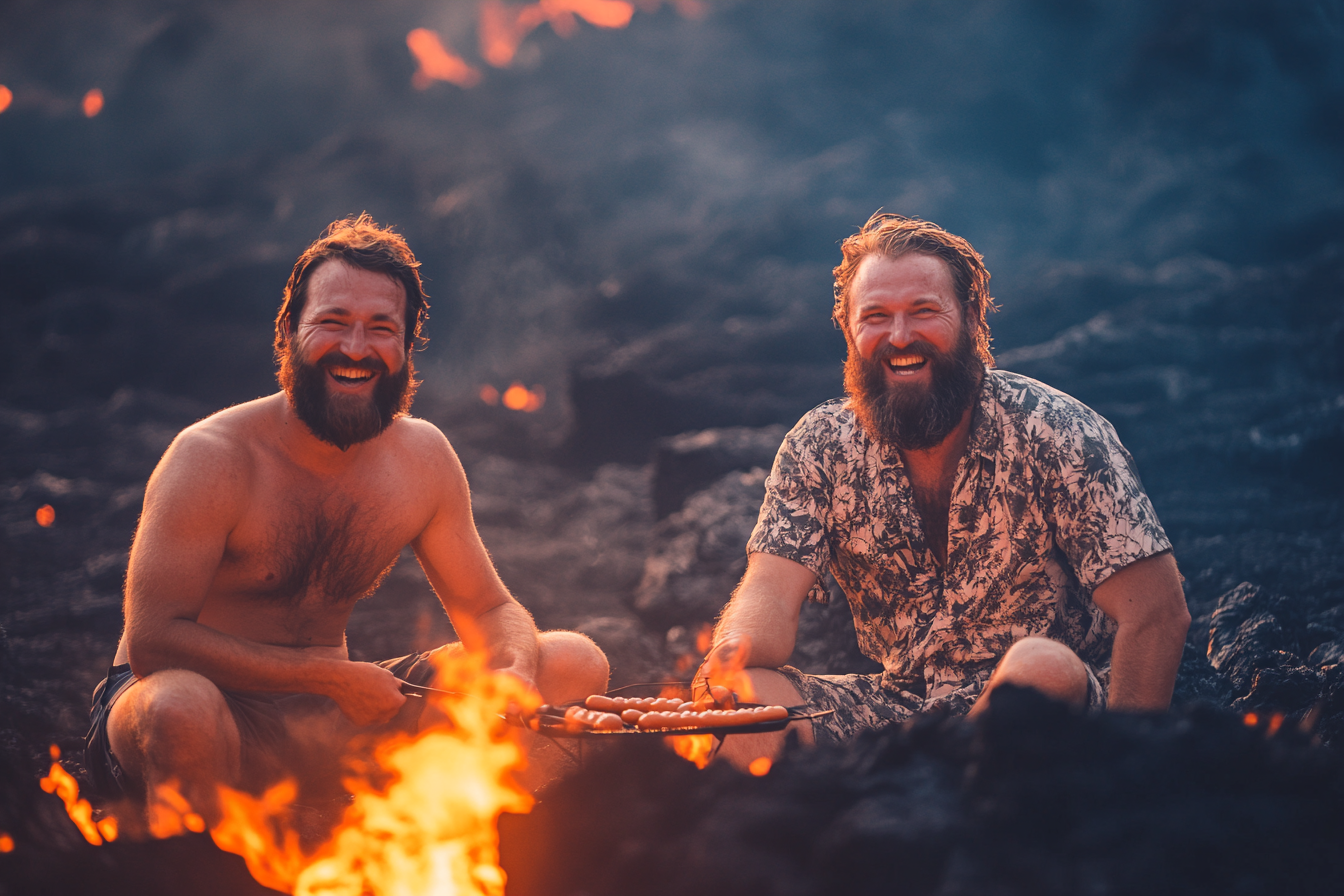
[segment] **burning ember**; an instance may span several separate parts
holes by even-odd
[[[37,509],[35,516],[36,521],[39,526],[45,528],[51,527],[55,523],[56,516],[54,508],[49,504],[45,504]]]
[[[82,100],[82,107],[83,113],[87,118],[92,118],[98,115],[102,110],[104,106],[104,97],[102,91],[97,88],[93,88],[86,93]]]
[[[13,100],[13,92],[6,86],[0,83],[0,113],[4,112],[11,104]]]
[[[530,390],[520,382],[514,381],[502,394],[493,386],[489,384],[482,385],[477,393],[483,403],[494,406],[502,403],[507,409],[531,413],[539,410],[545,405],[546,393],[542,385],[534,385]]]
[[[465,88],[475,86],[480,80],[481,76],[478,70],[467,63],[459,56],[445,48],[440,37],[435,31],[424,28],[417,28],[408,33],[406,41],[408,47],[418,62],[419,67],[412,77],[412,85],[419,90],[427,89],[434,81],[445,81]]]
[[[598,27],[609,28],[625,28],[635,12],[631,4],[622,0],[541,0],[537,3],[515,6],[495,0],[485,0],[481,3],[479,26],[481,56],[492,66],[503,68],[511,64],[522,40],[543,23],[549,22],[556,33],[563,38],[569,38],[577,27],[575,15]]]
[[[344,783],[352,798],[326,842],[306,851],[293,824],[297,788],[293,781],[282,782],[259,797],[220,787],[222,820],[209,831],[218,847],[242,856],[255,879],[265,886],[303,896],[339,894],[386,896],[405,894],[476,894],[502,896],[506,877],[499,865],[497,824],[500,813],[528,813],[534,800],[512,776],[526,765],[520,728],[507,724],[504,714],[535,710],[537,698],[513,677],[488,671],[481,656],[448,657],[440,666],[436,685],[454,693],[431,697],[425,715],[442,714],[443,721],[415,735],[396,735],[375,746],[371,758],[349,767]],[[91,804],[79,798],[77,782],[54,761],[50,775],[41,782],[44,790],[58,794],[86,840],[96,846],[116,838],[116,820],[109,816],[94,824]],[[159,787],[149,817],[151,836],[163,837],[206,828],[203,821],[173,786]]]

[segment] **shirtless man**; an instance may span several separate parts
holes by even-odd
[[[168,448],[149,481],[131,553],[126,588],[126,625],[109,678],[96,691],[86,761],[99,787],[134,795],[173,780],[206,821],[215,820],[217,782],[255,790],[304,764],[321,763],[316,746],[342,744],[358,731],[391,722],[413,728],[422,701],[404,697],[401,679],[431,685],[434,667],[425,654],[377,664],[349,660],[344,630],[356,601],[372,592],[409,544],[468,650],[486,652],[491,667],[516,677],[554,704],[606,690],[606,657],[589,639],[572,632],[537,632],[532,619],[501,582],[474,526],[465,472],[447,439],[434,425],[407,415],[415,384],[411,352],[426,306],[416,261],[403,238],[363,216],[336,222],[297,260],[277,318],[275,342],[282,392],[223,410],[183,430]]]

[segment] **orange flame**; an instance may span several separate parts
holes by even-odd
[[[503,405],[509,409],[531,413],[539,410],[544,406],[546,397],[544,387],[535,384],[530,391],[521,382],[515,382],[503,393],[502,400]]]
[[[147,820],[151,836],[162,839],[180,835],[186,832],[200,833],[204,831],[206,826],[202,816],[192,810],[190,803],[180,793],[177,782],[173,780],[159,785],[155,788],[154,799],[148,805]]]
[[[82,100],[82,106],[83,114],[88,118],[92,118],[98,115],[102,110],[104,106],[104,96],[101,90],[97,88],[92,88],[84,96]]]
[[[416,59],[419,67],[412,77],[412,85],[419,90],[427,89],[434,81],[446,81],[465,88],[475,86],[481,79],[480,72],[457,55],[445,48],[438,34],[430,29],[416,28],[408,33],[406,39],[407,46]]]
[[[221,789],[222,822],[211,831],[217,846],[242,855],[254,877],[266,886],[303,895],[355,893],[383,896],[406,893],[462,893],[502,896],[506,877],[499,866],[497,822],[501,812],[529,812],[533,799],[512,777],[525,763],[516,728],[506,726],[500,716],[511,706],[533,709],[539,700],[516,679],[487,670],[480,656],[447,657],[435,685],[464,695],[436,698],[434,704],[450,723],[413,736],[395,736],[377,747],[368,774],[353,772],[345,781],[354,799],[331,838],[309,855],[302,852],[297,835],[285,823],[295,792],[292,784],[278,785],[259,799]],[[386,784],[369,783],[377,778],[390,778]]]
[[[634,13],[634,7],[624,0],[544,0],[519,6],[508,5],[498,0],[483,0],[479,9],[480,54],[491,65],[498,68],[509,67],[523,38],[546,21],[559,36],[566,38],[572,35],[576,27],[575,15],[598,27],[615,29],[627,27]]]
[[[1257,713],[1250,712],[1245,714],[1243,721],[1246,726],[1253,727],[1257,725],[1259,721]]]
[[[1284,720],[1284,714],[1281,712],[1276,712],[1272,714],[1266,733],[1266,737],[1273,737],[1281,727]]]
[[[13,851],[15,847],[15,843],[12,837],[6,832],[0,832],[0,853],[9,853]]]
[[[754,776],[760,777],[768,774],[771,769],[773,764],[771,759],[765,755],[754,759],[748,764],[748,771]]]
[[[704,623],[699,630],[696,637],[696,649],[702,656],[707,654],[712,645],[713,627],[710,623]]]
[[[50,527],[55,523],[56,515],[54,508],[49,504],[45,504],[37,509],[35,516],[36,521],[39,526],[45,528]]]
[[[713,756],[715,748],[715,737],[711,734],[671,736],[666,739],[670,744],[677,755],[693,763],[700,769],[705,768]]]
[[[746,702],[754,701],[755,697],[754,685],[745,668],[750,643],[745,635],[740,635],[735,645],[722,646],[707,658],[705,673],[708,680],[711,684],[725,687],[736,694],[739,701]]]
[[[13,100],[13,92],[6,86],[0,83],[0,113],[4,112],[11,104]]]
[[[78,782],[59,764],[60,750],[58,746],[52,745],[50,749],[52,764],[49,774],[38,782],[44,792],[57,794],[62,800],[68,815],[89,843],[96,846],[115,839],[117,833],[115,821],[107,825],[94,822],[92,807],[88,800],[79,798]]]

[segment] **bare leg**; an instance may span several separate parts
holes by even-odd
[[[1086,667],[1072,650],[1059,642],[1043,637],[1027,637],[1014,644],[999,663],[980,697],[968,713],[968,717],[976,716],[987,709],[992,690],[1003,683],[1034,688],[1052,699],[1067,703],[1077,709],[1086,708],[1088,696],[1088,677]]]
[[[745,770],[751,761],[760,757],[777,758],[790,731],[796,731],[801,742],[809,747],[815,743],[811,722],[792,722],[786,729],[776,732],[756,734],[736,734],[725,737],[717,755],[741,770]],[[803,699],[786,677],[772,669],[752,668],[748,670],[755,692],[754,702],[765,704],[791,707],[801,705]]]
[[[236,725],[221,692],[207,678],[186,670],[162,670],[136,682],[115,702],[108,720],[108,743],[125,772],[146,787],[150,817],[155,813],[157,787],[172,783],[208,825],[218,821],[217,783],[234,784],[240,775],[240,740]]]

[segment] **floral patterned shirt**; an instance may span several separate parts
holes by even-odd
[[[830,571],[846,595],[854,615],[860,650],[884,665],[886,679],[934,700],[986,675],[1014,642],[1028,635],[1045,635],[1069,646],[1107,682],[1115,625],[1091,600],[1092,590],[1118,569],[1171,548],[1132,462],[1110,423],[1082,403],[1027,376],[990,369],[981,387],[966,453],[958,464],[950,503],[946,567],[940,567],[926,542],[920,516],[899,453],[871,440],[844,399],[831,400],[810,412],[786,435],[767,482],[766,498],[746,550],[782,556],[810,568],[819,578],[809,597],[826,600],[820,578]]]

